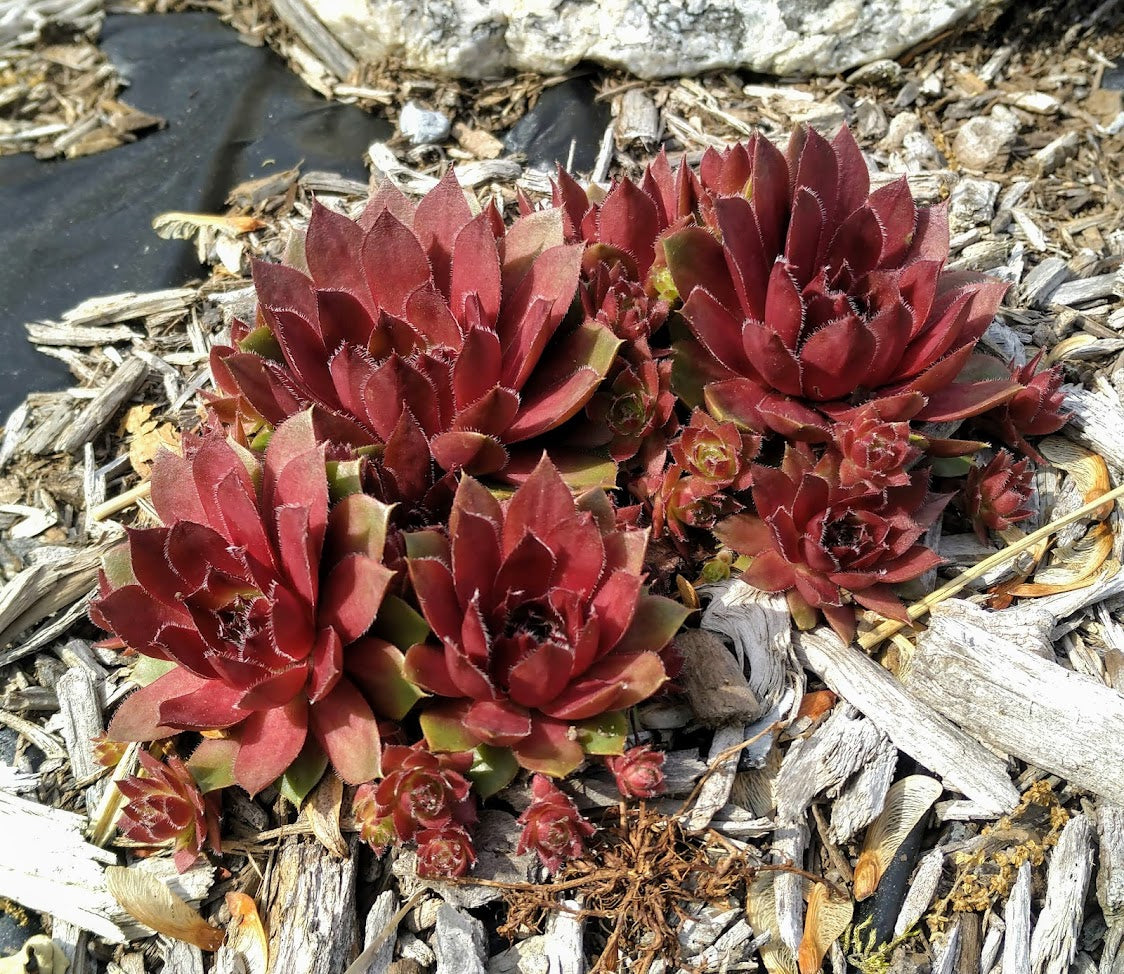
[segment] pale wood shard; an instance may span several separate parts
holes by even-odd
[[[40,346],[85,347],[95,347],[122,342],[131,342],[141,338],[141,334],[127,326],[99,327],[95,326],[87,327],[77,326],[66,323],[33,323],[26,326],[28,339],[33,344]]]
[[[293,31],[308,48],[338,80],[345,81],[356,71],[357,63],[354,57],[327,29],[316,16],[315,6],[302,0],[275,0],[272,7],[276,13]]]
[[[1093,828],[1088,818],[1078,813],[1065,826],[1052,853],[1047,873],[1047,886],[1045,900],[1032,935],[1030,948],[1031,974],[1066,974],[1076,954],[1084,913],[1084,901],[1092,870],[1094,854]]]
[[[315,838],[289,837],[281,841],[266,887],[267,914],[264,921],[270,940],[270,973],[277,974],[299,971],[309,974],[342,974],[346,969],[357,939],[355,888],[358,867],[357,840],[352,837],[348,859],[335,859]]]
[[[100,560],[100,550],[83,549],[63,550],[65,557],[31,566],[18,574],[0,590],[0,647],[6,646],[30,628],[89,593],[95,584]],[[26,643],[0,654],[0,666],[7,665],[34,651],[41,643],[30,647]]]
[[[1032,308],[1041,309],[1048,307],[1055,292],[1071,275],[1066,261],[1059,257],[1048,257],[1033,268],[1025,277],[1019,287],[1019,294],[1021,301]]]
[[[757,719],[764,711],[760,700],[750,686],[738,661],[717,635],[702,629],[687,629],[676,637],[675,644],[685,662],[679,681],[695,715],[704,726],[713,727],[734,724],[742,726]]]
[[[203,956],[201,950],[197,947],[179,940],[172,939],[161,935],[159,939],[160,951],[167,971],[173,971],[177,974],[204,974]]]
[[[1113,296],[1116,283],[1116,273],[1108,273],[1069,281],[1061,284],[1052,292],[1051,303],[1070,307],[1079,306]]]
[[[75,779],[82,780],[102,770],[94,758],[91,740],[104,730],[98,688],[90,671],[82,667],[75,667],[68,670],[58,681],[57,690],[63,725],[63,734],[71,764],[72,773]],[[104,778],[90,784],[84,791],[84,799],[88,814],[92,814],[99,804],[108,782]]]
[[[580,916],[581,904],[578,900],[569,899],[561,902],[562,909],[553,911],[548,918],[544,930],[544,953],[549,974],[585,974],[584,941],[584,919]]]
[[[950,786],[995,812],[1010,811],[1018,802],[1018,791],[1010,781],[1003,761],[945,718],[937,708],[925,703],[861,651],[846,645],[825,626],[814,631],[800,634],[797,643],[797,656],[834,691],[868,717],[899,749],[942,778]]]
[[[87,819],[76,814],[44,806],[0,791],[0,835],[4,836],[5,851],[0,860],[0,894],[30,909],[47,913],[114,943],[151,935],[151,931],[138,925],[109,893],[104,876],[104,866],[116,864],[116,854],[87,842],[81,834]],[[154,875],[185,899],[197,904],[210,885],[214,869],[202,864],[180,876],[169,858],[151,858],[134,867]]]
[[[929,629],[920,637],[903,683],[915,696],[988,744],[1111,800],[1124,803],[1124,780],[1117,772],[1124,764],[1124,695],[1090,678],[1023,650],[1019,645],[988,630],[985,617],[974,623],[942,613],[939,606],[934,612]]]
[[[839,706],[809,737],[799,739],[790,746],[782,761],[775,785],[777,804],[777,825],[773,845],[774,861],[791,863],[802,869],[809,836],[806,812],[813,799],[820,794],[836,795],[846,782],[864,766],[882,746],[884,739],[872,722],[858,717],[847,706]],[[803,932],[804,884],[802,877],[788,873],[778,873],[774,879],[777,915],[782,941],[794,952],[798,950]]]
[[[1024,862],[1019,868],[1016,880],[1004,909],[1005,932],[1003,948],[1002,967],[1004,974],[1031,974],[1031,906],[1032,868],[1030,862]]]
[[[89,298],[62,315],[62,323],[72,326],[100,326],[147,318],[152,316],[176,314],[185,310],[197,297],[197,289],[189,287],[182,287],[142,293],[128,292]]]
[[[434,940],[434,952],[437,960],[436,974],[486,974],[486,958],[485,953],[486,935],[483,925],[480,921],[445,903],[438,909]]]
[[[792,664],[792,628],[790,615],[784,596],[763,592],[738,579],[703,588],[701,593],[711,598],[702,615],[701,627],[732,639],[736,657],[748,679],[749,687],[761,702],[762,708],[759,717],[780,701],[789,683],[798,684],[798,697],[802,695],[803,687],[799,669]],[[799,705],[798,698],[792,705],[794,711]]]
[[[1102,457],[1117,470],[1124,470],[1124,410],[1118,397],[1100,391],[1072,385],[1062,385],[1062,391],[1065,395],[1063,407],[1070,417],[1066,430],[1070,437]]]
[[[708,757],[712,770],[700,789],[695,805],[684,817],[683,826],[687,832],[696,832],[705,829],[717,812],[727,804],[737,770],[739,758],[737,753],[727,757],[715,766],[717,758],[730,748],[742,743],[746,739],[743,727],[726,726],[717,729],[714,735]]]
[[[382,936],[386,927],[391,921],[398,908],[398,898],[393,890],[386,890],[377,897],[368,914],[364,926],[364,951],[374,947],[377,939]],[[393,959],[396,935],[392,932],[382,939],[362,974],[386,974]]]
[[[933,949],[934,955],[932,967],[932,974],[953,974],[956,968],[960,953],[961,931],[961,918],[957,917],[941,939],[937,940],[933,943]]]
[[[623,93],[619,100],[619,109],[616,119],[616,135],[619,142],[623,144],[636,139],[644,143],[655,143],[660,134],[660,112],[653,99],[643,89],[633,88]]]
[[[980,951],[978,964],[975,969],[982,974],[991,974],[997,966],[1004,939],[1005,925],[994,912],[989,912],[985,917],[985,933]]]
[[[944,858],[944,853],[938,849],[933,849],[923,856],[916,867],[895,923],[894,936],[901,936],[914,927],[927,910],[940,881]]]
[[[1096,889],[1097,897],[1106,918],[1110,924],[1124,920],[1124,806],[1100,798],[1096,805],[1096,823],[1099,841],[1099,868],[1097,874]]]
[[[898,754],[897,749],[885,735],[880,734],[878,743],[859,769],[842,790],[832,806],[828,837],[837,844],[842,844],[849,840],[873,820],[880,813],[888,790],[893,780]]]
[[[137,392],[147,377],[149,370],[147,363],[132,355],[116,370],[105,385],[73,420],[57,444],[48,445],[40,449],[41,453],[69,453],[82,449],[85,443],[94,439],[108,424],[121,406]]]

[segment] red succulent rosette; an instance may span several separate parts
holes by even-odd
[[[537,854],[545,868],[552,873],[558,872],[565,860],[579,858],[585,854],[585,841],[596,829],[578,811],[572,800],[547,778],[536,774],[532,780],[532,802],[517,820],[523,827],[516,849],[517,855],[531,850]]]
[[[663,793],[665,789],[663,770],[665,756],[662,752],[654,751],[650,746],[642,745],[630,749],[622,755],[607,757],[606,764],[613,776],[618,790],[624,798],[653,798]]]
[[[743,491],[752,481],[751,464],[760,450],[761,438],[755,434],[744,432],[731,422],[720,422],[696,407],[692,412],[689,422],[670,445],[670,452],[674,461],[687,474],[717,487]]]
[[[1042,357],[1041,352],[1022,367],[1010,366],[1013,380],[1021,386],[1013,397],[983,418],[999,430],[997,431],[1004,442],[1040,463],[1044,461],[1038,452],[1026,440],[1026,436],[1041,436],[1056,432],[1064,426],[1069,417],[1063,410],[1064,394],[1060,392],[1062,373],[1057,366],[1039,372],[1037,369]]]
[[[669,535],[681,543],[687,539],[687,528],[711,529],[722,518],[741,509],[742,505],[734,501],[717,482],[704,477],[690,474],[678,464],[672,464],[661,472],[643,476],[633,486],[634,492],[648,502],[651,510],[652,534],[657,538]]]
[[[462,825],[448,824],[440,828],[423,830],[417,835],[417,874],[422,877],[451,878],[465,876],[477,860],[471,835]]]
[[[926,530],[937,518],[950,497],[930,493],[927,470],[915,472],[907,484],[867,493],[844,489],[833,479],[830,464],[817,464],[806,449],[790,448],[780,469],[756,466],[752,493],[757,515],[740,514],[724,520],[715,531],[720,540],[735,551],[754,558],[743,576],[748,583],[768,592],[786,592],[795,617],[805,620],[818,609],[845,642],[853,637],[856,625],[854,602],[885,616],[906,621],[905,609],[891,587],[919,576],[940,562],[939,556],[919,541]]]
[[[435,754],[420,746],[409,747],[393,745],[384,749],[382,759],[383,779],[375,785],[373,815],[376,820],[390,817],[398,838],[403,841],[412,840],[420,830],[439,830],[448,824],[472,825],[476,817],[475,804],[470,798],[471,785],[465,776],[473,761],[473,755],[467,752]]]
[[[910,482],[909,468],[921,457],[921,451],[915,443],[921,439],[914,435],[908,421],[887,422],[883,417],[877,400],[860,406],[833,427],[834,446],[840,455],[838,474],[839,485],[844,488],[868,488],[876,491],[891,487],[904,486]]]
[[[522,767],[564,777],[583,760],[582,732],[586,721],[626,709],[654,694],[667,678],[659,655],[687,614],[671,600],[643,593],[642,571],[647,532],[618,526],[610,501],[600,490],[585,496],[580,507],[552,464],[545,457],[527,480],[504,504],[471,477],[460,480],[447,532],[420,532],[407,536],[409,574],[422,611],[439,643],[418,643],[406,653],[407,678],[435,696],[422,704],[421,723],[432,750],[468,750],[482,743],[511,749]]]
[[[1003,531],[1017,522],[1032,517],[1035,511],[1025,506],[1033,492],[1033,472],[1026,457],[1015,462],[1011,453],[1002,449],[983,467],[973,467],[968,473],[964,491],[965,507],[980,540],[986,540],[987,530]]]
[[[235,346],[214,349],[211,364],[218,387],[273,425],[311,406],[318,432],[325,438],[359,447],[388,444],[404,415],[422,432],[437,463],[445,470],[493,473],[510,468],[512,449],[558,426],[577,414],[593,395],[613,361],[620,341],[598,320],[563,324],[577,288],[583,246],[563,241],[561,213],[551,210],[522,218],[506,231],[494,207],[474,216],[452,171],[415,207],[389,185],[375,196],[357,223],[314,203],[304,249],[307,272],[278,264],[254,263],[258,308],[255,328],[240,324],[231,330]]]
[[[158,845],[171,841],[174,845],[174,863],[181,874],[192,866],[202,853],[203,844],[207,841],[216,852],[221,852],[218,827],[218,812],[214,804],[202,795],[189,770],[177,756],[169,755],[163,763],[143,750],[137,755],[145,776],[128,776],[117,782],[117,787],[128,800],[117,821],[117,827],[123,836],[140,843]]]
[[[761,135],[721,163],[725,195],[710,194],[701,225],[688,226],[665,237],[663,248],[692,338],[676,344],[676,390],[691,405],[704,400],[711,415],[757,431],[774,431],[792,440],[829,441],[831,415],[870,399],[915,392],[924,398],[917,420],[950,421],[976,415],[1011,398],[1019,386],[1010,380],[959,381],[1007,286],[981,275],[943,270],[949,252],[946,207],[916,208],[905,178],[870,193],[867,165],[849,130],[842,128],[830,144],[809,127],[795,132],[784,155]],[[904,417],[882,415],[889,422]]]
[[[184,731],[226,730],[231,747],[234,780],[254,794],[283,774],[310,740],[324,751],[343,780],[359,784],[378,773],[379,737],[375,716],[362,691],[369,640],[361,640],[373,621],[393,573],[382,562],[388,507],[357,493],[330,507],[323,446],[317,443],[310,414],[302,413],[276,428],[262,459],[215,435],[197,442],[185,458],[163,451],[152,470],[152,502],[165,526],[129,531],[128,543],[108,556],[90,617],[139,653],[173,664],[170,670],[123,701],[109,728],[115,740],[152,740]]]

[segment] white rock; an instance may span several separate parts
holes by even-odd
[[[931,139],[923,132],[907,133],[903,140],[903,153],[906,171],[910,173],[941,169],[946,165],[946,161]]]
[[[897,114],[890,120],[887,134],[883,142],[883,146],[888,149],[899,149],[903,146],[906,136],[912,133],[921,132],[921,121],[919,116],[912,112],[902,112]]]
[[[487,77],[512,69],[552,73],[566,71],[584,59],[627,70],[646,78],[683,75],[718,68],[743,68],[773,74],[832,74],[897,54],[983,8],[986,0],[817,0],[801,3],[781,0],[445,0],[318,0],[315,13],[336,38],[362,61],[396,58],[406,67],[444,75]]]
[[[423,108],[414,101],[407,101],[400,112],[399,121],[399,129],[402,135],[408,138],[413,145],[424,145],[440,143],[448,137],[451,127],[451,120],[440,112]]]
[[[994,215],[1000,184],[991,180],[973,177],[963,177],[951,191],[949,214],[951,232],[956,233],[977,225],[990,224]]]
[[[953,152],[957,160],[966,168],[978,171],[993,168],[1002,168],[1018,133],[1018,123],[1009,109],[998,110],[1004,106],[997,106],[991,115],[971,118],[962,125],[953,143]]]

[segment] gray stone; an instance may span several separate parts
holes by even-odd
[[[900,112],[890,120],[887,133],[882,143],[885,148],[892,150],[901,148],[907,135],[921,131],[921,121],[919,116],[912,112]]]
[[[951,191],[949,211],[950,229],[953,234],[977,225],[989,225],[994,215],[1000,184],[992,180],[974,177],[963,177]]]
[[[485,974],[485,953],[486,935],[482,922],[444,903],[438,910],[433,946],[436,957],[436,974]]]
[[[402,135],[408,138],[413,145],[428,145],[442,142],[449,136],[451,128],[451,120],[440,112],[423,108],[414,101],[408,101],[402,108],[399,118],[399,129]]]
[[[910,173],[915,173],[940,169],[945,166],[946,161],[929,136],[922,132],[910,132],[903,139],[903,154],[906,171]]]
[[[443,75],[487,78],[511,69],[554,73],[567,71],[583,59],[622,69],[646,78],[675,76],[722,68],[743,68],[771,74],[832,74],[894,56],[984,8],[986,0],[807,0],[801,4],[783,0],[549,0],[317,0],[315,13],[335,37],[361,61],[399,60],[406,67]]]
[[[953,143],[953,152],[957,160],[964,168],[980,171],[991,169],[1003,169],[1018,133],[1018,121],[1012,112],[1002,106],[996,106],[991,115],[971,118],[962,125]]]

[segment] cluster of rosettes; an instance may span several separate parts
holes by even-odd
[[[476,207],[450,173],[416,205],[387,184],[354,221],[316,202],[297,264],[255,263],[256,316],[231,328],[231,344],[213,349],[209,428],[153,463],[151,496],[161,524],[130,530],[127,542],[107,557],[91,618],[149,662],[108,729],[111,740],[150,742],[191,731],[204,738],[185,763],[141,757],[146,776],[121,786],[131,801],[122,828],[142,841],[174,840],[180,865],[213,833],[215,791],[236,784],[255,794],[273,785],[298,804],[329,768],[358,790],[354,812],[370,844],[415,843],[421,872],[458,876],[472,867],[475,808],[523,769],[535,775],[521,843],[551,868],[582,851],[591,828],[555,784],[592,756],[605,759],[624,797],[651,798],[663,787],[659,752],[626,748],[627,711],[666,685],[666,649],[688,610],[646,590],[649,538],[660,536],[690,572],[725,544],[755,586],[785,593],[801,626],[823,616],[846,639],[854,634],[858,608],[901,618],[897,587],[937,565],[923,538],[953,496],[979,532],[1000,531],[1030,514],[1032,437],[1063,424],[1058,371],[1008,365],[976,351],[1005,287],[981,275],[949,271],[946,208],[917,208],[904,178],[871,193],[866,161],[846,128],[831,141],[803,128],[783,151],[761,136],[673,171],[662,153],[638,182],[619,181],[602,197],[560,172],[551,204],[536,208],[524,201],[510,226],[494,207]]]

